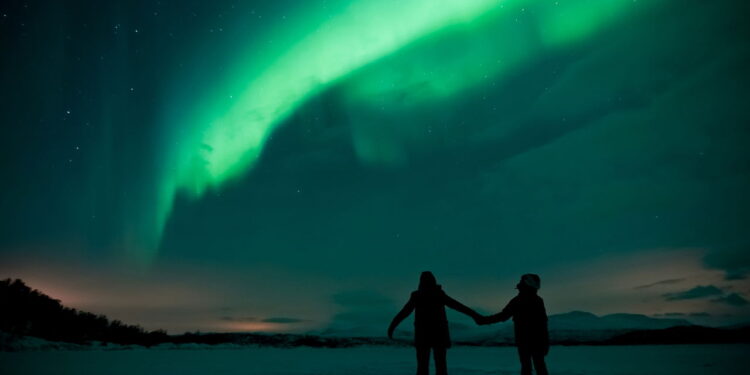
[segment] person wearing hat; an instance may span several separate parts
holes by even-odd
[[[481,315],[447,295],[437,283],[435,276],[429,270],[421,273],[418,289],[412,293],[408,301],[402,309],[393,319],[388,329],[388,337],[392,339],[395,328],[408,316],[413,312],[415,313],[414,324],[414,345],[416,349],[417,363],[417,375],[427,375],[429,371],[430,352],[432,351],[437,375],[447,375],[447,368],[446,353],[451,344],[445,306],[470,316],[477,322]]]
[[[512,317],[514,322],[515,339],[521,365],[521,375],[532,375],[532,363],[537,375],[548,375],[545,358],[549,350],[549,339],[547,321],[548,320],[543,300],[537,293],[540,288],[540,277],[535,274],[524,274],[516,287],[518,294],[505,307],[502,311],[496,314],[479,318],[477,322],[482,325],[506,321]]]

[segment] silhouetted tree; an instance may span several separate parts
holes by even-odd
[[[57,300],[29,287],[20,279],[4,279],[0,284],[0,330],[11,334],[33,336],[55,341],[62,341],[80,343],[91,341],[99,341],[126,344],[152,345],[167,341],[168,337],[166,332],[162,330],[147,332],[139,326],[125,324],[118,320],[110,321],[104,316],[65,307]]]

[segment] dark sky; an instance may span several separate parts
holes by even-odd
[[[746,2],[594,0],[299,1],[117,1],[3,2],[0,6],[0,121],[3,127],[0,167],[5,178],[0,189],[0,277],[18,277],[70,305],[155,329],[299,331],[333,329],[381,332],[416,283],[420,271],[432,269],[449,294],[485,312],[496,310],[512,295],[516,279],[525,272],[539,272],[550,313],[584,310],[599,314],[625,312],[686,317],[700,323],[718,325],[750,320],[750,241],[747,236],[750,210],[749,98],[750,49]]]

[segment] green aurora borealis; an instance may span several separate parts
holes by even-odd
[[[307,9],[300,13],[297,21],[270,31],[268,39],[285,41],[284,49],[268,52],[238,44],[239,53],[225,77],[216,77],[226,84],[209,84],[207,97],[192,105],[186,115],[170,118],[166,127],[176,129],[167,135],[169,152],[158,194],[157,213],[148,212],[149,217],[157,217],[156,233],[143,234],[156,240],[156,247],[176,193],[182,191],[199,198],[208,188],[219,189],[225,181],[244,175],[256,161],[273,130],[310,97],[353,75],[344,85],[355,99],[366,103],[376,97],[380,106],[419,106],[460,95],[464,90],[491,80],[495,84],[518,67],[540,55],[579,42],[636,11],[643,12],[658,4],[658,0],[636,4],[632,0],[574,1],[484,0],[409,1],[397,6],[386,0],[326,2],[325,12]],[[392,140],[373,137],[364,130],[353,134],[357,154],[365,162],[397,162],[401,152],[392,149]],[[519,14],[525,17],[523,27],[518,26]],[[446,43],[449,51],[458,49],[459,53],[444,54]],[[389,55],[404,54],[388,60]],[[388,61],[378,67],[379,59]],[[483,43],[475,42],[479,34]]]
[[[508,296],[519,273],[539,272],[551,313],[575,310],[683,315],[700,323],[719,325],[747,321],[750,316],[750,251],[747,230],[750,217],[750,141],[747,82],[750,75],[749,6],[743,1],[655,0],[534,0],[82,1],[40,3],[13,1],[0,5],[3,98],[0,110],[4,133],[1,161],[0,277],[20,277],[66,303],[152,328],[218,330],[297,330],[355,327],[377,332],[422,271],[430,268],[448,290],[467,304],[489,311]],[[710,285],[717,294],[701,296],[680,293]],[[676,293],[690,298],[669,300]]]

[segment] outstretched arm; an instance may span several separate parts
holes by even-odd
[[[464,305],[456,300],[445,294],[445,305],[457,311],[467,315],[473,319],[478,322],[481,317],[482,316],[472,309]]]
[[[512,299],[501,312],[485,317],[480,318],[480,324],[490,324],[507,321],[509,319],[514,315],[515,306],[514,299]]]
[[[388,329],[388,337],[391,338],[393,337],[393,333],[395,329],[405,318],[409,316],[414,309],[414,304],[413,299],[414,298],[410,297],[409,301],[405,304],[401,311],[395,316],[390,325]]]

